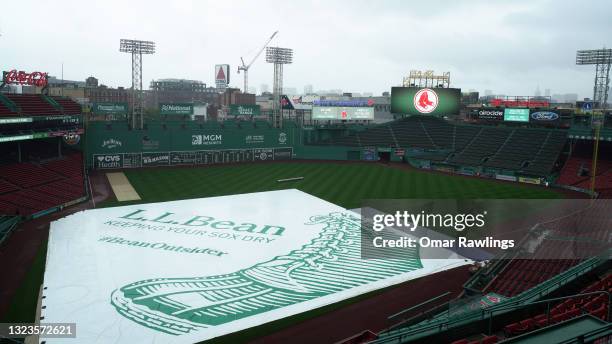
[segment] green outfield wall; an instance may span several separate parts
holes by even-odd
[[[125,123],[91,122],[87,124],[86,145],[87,166],[95,168],[122,168],[173,165],[205,164],[210,163],[238,162],[258,160],[292,159],[294,148],[301,145],[300,129],[294,125],[288,125],[281,129],[271,128],[266,125],[256,125],[250,122],[240,124],[232,122],[228,122],[222,125],[216,122],[203,124],[178,121],[180,122],[157,122],[147,123],[145,130],[129,130]]]

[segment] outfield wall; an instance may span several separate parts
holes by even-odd
[[[478,166],[469,166],[457,165],[423,159],[408,158],[407,160],[410,165],[416,168],[428,170],[432,170],[446,173],[450,173],[471,176],[475,176],[500,180],[524,183],[538,185],[547,185],[551,184],[554,178],[552,176],[544,177],[532,175],[522,174],[515,171]]]
[[[217,123],[200,124],[193,122],[161,122],[147,123],[147,130],[131,130],[123,123],[92,122],[88,125],[86,139],[86,148],[87,166],[94,168],[113,168],[200,164],[289,159],[293,157],[293,148],[300,143],[299,130],[295,125],[281,129],[271,128],[266,125],[255,126],[250,122],[239,125],[233,122],[229,122],[223,126]]]
[[[211,122],[201,124],[194,122],[175,121],[173,122],[148,122],[146,130],[129,130],[125,123],[111,122],[92,122],[88,124],[85,140],[87,167],[98,169],[133,168],[156,166],[199,165],[226,163],[296,159],[339,160],[361,160],[378,161],[377,154],[385,149],[373,147],[367,148],[359,147],[304,145],[305,135],[310,130],[304,130],[289,121],[283,129],[271,128],[265,123],[244,122],[240,123],[229,121],[223,123]],[[398,161],[402,159],[392,153],[390,161]],[[368,150],[373,150],[374,156],[368,154]]]

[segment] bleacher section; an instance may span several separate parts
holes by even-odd
[[[567,259],[549,259],[545,260],[525,259],[516,259],[511,262],[501,274],[497,276],[493,282],[487,290],[487,292],[492,292],[511,297],[531,288],[555,276],[573,266],[577,264],[581,260]]]
[[[0,214],[26,216],[73,200],[83,196],[85,192],[83,174],[83,162],[81,153],[74,153],[63,158],[39,164],[27,163],[18,163],[0,166]]]
[[[8,101],[7,102],[10,100],[6,99],[7,98],[2,99],[2,95],[0,95],[0,116],[8,116],[17,115],[17,112],[12,110],[5,104],[4,105],[4,101]]]
[[[592,160],[589,158],[575,157],[571,157],[564,165],[557,183],[564,185],[572,186],[584,189],[590,189],[591,185],[591,179],[590,172],[592,165]],[[603,160],[599,160],[597,167],[595,179],[596,188],[602,198],[606,198],[612,195],[612,161]],[[586,171],[585,175],[581,175],[581,169]]]
[[[489,158],[495,155],[499,149],[503,147],[509,138],[516,129],[512,130],[513,129],[490,127],[492,128],[483,128],[465,148],[457,153],[454,157],[450,159],[450,162],[462,165],[479,166],[485,164]]]
[[[453,124],[438,118],[427,116],[413,116],[373,127],[363,131],[354,132],[347,136],[337,137],[314,144],[321,145],[333,145],[366,147],[370,146],[381,147],[416,148],[426,150],[419,158],[466,166],[481,166],[519,172],[532,175],[545,176],[551,172],[564,146],[567,136],[566,132],[557,130],[478,126]],[[437,151],[430,154],[426,151]]]
[[[81,106],[69,98],[61,97],[48,97],[38,94],[2,94],[0,97],[0,117],[7,116],[13,116],[22,115],[26,116],[51,115],[76,115],[81,114]],[[10,109],[9,103],[15,109]]]
[[[73,101],[69,98],[55,97],[51,97],[54,101],[60,105],[62,109],[64,114],[71,115],[77,115],[81,114],[81,106],[77,103]]]
[[[53,106],[39,95],[35,94],[6,94],[6,97],[15,103],[20,109],[22,113],[30,115],[62,115],[61,111]]]

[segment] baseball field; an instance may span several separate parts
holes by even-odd
[[[349,209],[360,207],[362,199],[384,198],[382,199],[403,198],[449,199],[461,198],[469,199],[478,198],[520,199],[555,198],[564,197],[558,191],[541,187],[476,178],[442,174],[412,169],[400,164],[345,163],[337,162],[280,162],[270,163],[230,165],[221,165],[199,168],[167,168],[132,170],[126,170],[125,174],[143,200],[135,202],[118,202],[112,199],[101,206],[114,206],[142,202],[155,202],[295,188]],[[277,180],[304,177],[300,180],[280,182]]]
[[[376,198],[497,198],[501,199],[518,198],[559,198],[566,197],[563,193],[553,189],[528,185],[471,177],[451,175],[428,171],[415,170],[404,164],[389,164],[334,162],[283,162],[210,166],[197,168],[155,168],[123,171],[142,200],[120,202],[113,196],[95,206],[104,207],[226,195],[295,188],[349,209],[361,207],[361,199]],[[39,248],[37,256],[18,292],[8,313],[3,320],[7,322],[33,322],[39,290],[44,270],[46,243]],[[278,180],[295,178],[304,177],[298,180],[279,182]]]

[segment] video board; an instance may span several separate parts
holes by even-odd
[[[391,96],[391,112],[395,114],[424,115],[433,115],[437,116],[450,115],[455,115],[459,113],[461,96],[461,90],[456,88],[431,88],[409,87],[392,87]]]
[[[360,107],[338,106],[313,106],[312,111],[312,119],[315,120],[374,120],[374,107]]]
[[[504,121],[515,122],[529,122],[530,110],[527,108],[505,108],[504,111]]]

